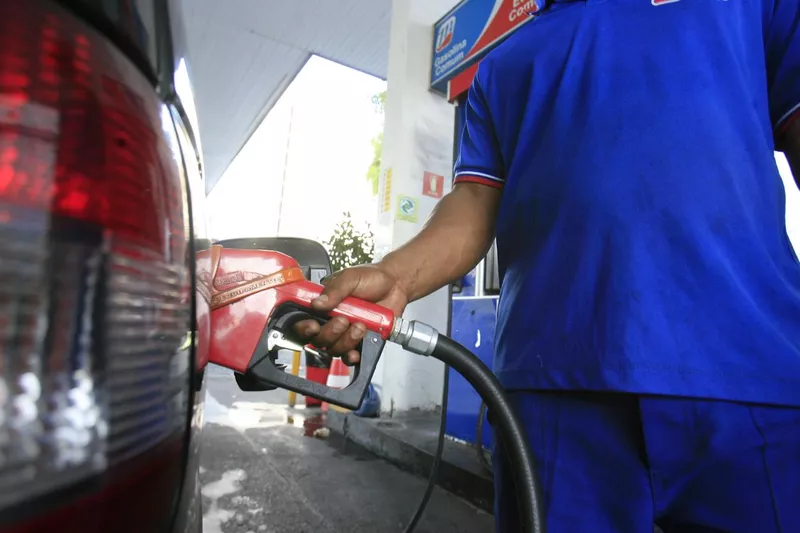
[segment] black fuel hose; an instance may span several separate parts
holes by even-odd
[[[486,404],[493,419],[500,432],[502,443],[508,458],[508,464],[513,465],[512,474],[517,497],[523,533],[545,533],[544,511],[535,466],[524,428],[499,381],[487,366],[477,357],[468,350],[453,340],[439,333],[432,351],[431,356],[451,367],[465,378],[469,382]]]

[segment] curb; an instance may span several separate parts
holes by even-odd
[[[330,430],[341,435],[370,452],[402,469],[424,478],[428,478],[433,463],[438,433],[438,415],[416,415],[396,417],[391,419],[373,419],[361,418],[349,413],[328,411],[326,425]],[[486,512],[493,513],[494,488],[491,475],[483,469],[472,447],[446,438],[437,482],[438,486],[462,498]],[[430,429],[435,421],[435,430]]]

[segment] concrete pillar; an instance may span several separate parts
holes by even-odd
[[[376,255],[378,259],[405,243],[419,231],[441,196],[449,191],[452,176],[455,109],[442,96],[429,91],[434,23],[456,4],[458,0],[393,0],[388,68],[384,139],[376,232]],[[376,374],[375,381],[381,388],[383,413],[390,415],[414,409],[433,410],[441,403],[444,366],[435,360],[405,353],[397,346],[388,346]],[[420,301],[411,304],[405,314],[405,318],[423,321],[447,333],[449,318],[448,292],[444,289]]]

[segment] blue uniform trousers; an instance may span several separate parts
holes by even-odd
[[[542,392],[511,392],[512,401],[526,426],[541,480],[549,533],[652,533],[655,523],[666,533],[800,533],[800,409],[681,398],[652,397],[605,393]],[[493,458],[496,494],[495,514],[498,533],[519,532],[517,507],[509,469],[499,436],[495,435]]]

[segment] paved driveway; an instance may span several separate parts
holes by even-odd
[[[287,409],[287,392],[245,393],[238,389],[230,373],[213,366],[208,374],[201,476],[204,498],[204,533],[389,533],[402,532],[406,522],[412,515],[425,489],[425,480],[404,472],[349,443],[333,437],[323,438],[313,435],[322,422],[317,412]],[[450,494],[437,489],[417,532],[422,533],[489,533],[493,531],[492,517]]]

